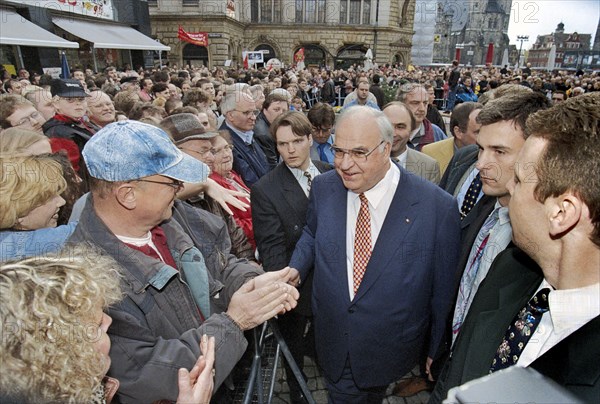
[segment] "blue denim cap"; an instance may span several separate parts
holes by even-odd
[[[210,171],[207,165],[196,159],[181,152],[173,143],[165,132],[157,127],[132,120],[110,123],[92,136],[83,149],[82,154],[89,173],[92,177],[102,180],[113,182],[134,180],[153,175],[161,175],[184,182],[197,183],[206,181]]]

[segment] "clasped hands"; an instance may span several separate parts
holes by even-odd
[[[234,293],[226,312],[242,330],[247,330],[255,327],[270,319],[278,314],[282,314],[291,310],[296,307],[299,296],[298,290],[290,283],[294,277],[297,277],[297,270],[288,267],[278,271],[268,272],[252,279],[247,282]]]

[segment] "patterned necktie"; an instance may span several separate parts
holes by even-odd
[[[544,313],[549,310],[548,297],[551,290],[548,288],[543,288],[529,301],[525,307],[521,309],[509,327],[498,349],[494,358],[490,369],[490,373],[512,366],[516,364],[525,346],[535,331],[541,320]]]
[[[460,209],[461,219],[465,218],[473,207],[477,202],[478,197],[482,187],[482,183],[480,178],[480,174],[478,173],[469,186]]]
[[[363,193],[359,194],[359,196],[361,203],[356,223],[356,230],[354,244],[353,280],[354,292],[356,294],[362,280],[371,255],[372,244],[371,243],[371,224],[369,208],[367,199]]]
[[[312,183],[312,177],[309,171],[305,171],[303,174],[307,179],[307,185],[308,193],[310,193],[310,191]]]
[[[319,153],[319,157],[321,161],[325,162],[329,162],[326,152],[326,148],[330,147],[331,146],[327,143],[322,143],[317,146],[317,149]]]
[[[492,229],[498,221],[500,208],[496,207],[488,217],[482,226],[471,249],[465,269],[461,278],[452,326],[453,342],[459,332],[465,317],[475,294],[473,287],[485,249],[491,233]]]

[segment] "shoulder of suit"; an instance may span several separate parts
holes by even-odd
[[[450,138],[445,139],[432,143],[426,145],[422,148],[422,152],[426,154],[430,152],[434,152],[439,151],[442,149],[449,148],[453,148],[454,146],[454,138],[452,137],[448,137]]]
[[[412,158],[422,161],[429,164],[436,164],[437,160],[430,156],[426,154],[410,148],[408,150],[409,155],[412,155]]]

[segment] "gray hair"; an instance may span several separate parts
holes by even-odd
[[[359,106],[357,105],[344,109],[336,123],[338,129],[341,125],[350,115],[361,114],[374,118],[379,130],[380,138],[383,142],[391,144],[393,142],[394,130],[390,122],[387,117],[383,112],[367,106]]]
[[[229,112],[235,110],[237,105],[241,98],[245,96],[249,98],[250,101],[255,102],[252,96],[249,92],[245,91],[233,91],[231,92],[227,92],[223,98],[220,104],[221,114],[225,115]]]
[[[399,101],[405,102],[406,98],[407,95],[417,89],[425,89],[425,88],[422,84],[416,83],[406,83],[399,87],[399,88],[396,95],[396,100]]]

